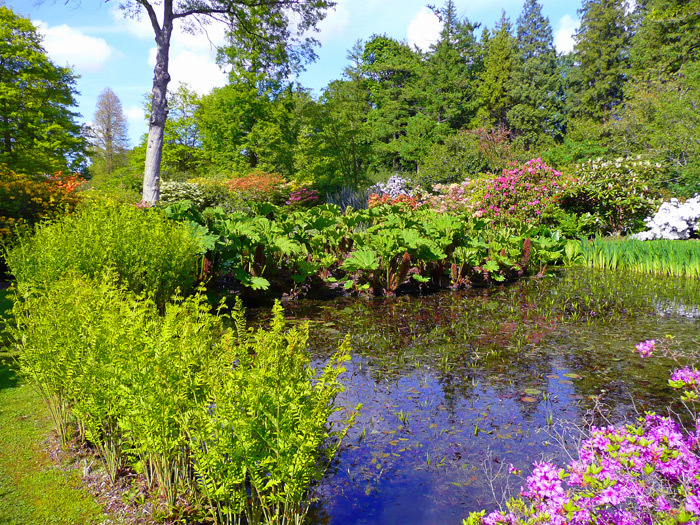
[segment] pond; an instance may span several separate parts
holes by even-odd
[[[590,424],[620,423],[649,411],[683,410],[674,401],[667,381],[674,362],[661,358],[641,359],[632,350],[641,339],[662,339],[672,333],[677,349],[697,349],[700,318],[700,286],[694,281],[574,269],[557,275],[496,288],[387,299],[343,298],[325,302],[301,301],[284,307],[290,323],[311,322],[311,353],[320,364],[348,333],[352,341],[353,357],[343,378],[346,388],[337,401],[344,408],[364,404],[324,482],[317,488],[318,503],[311,512],[313,524],[459,524],[471,510],[494,509],[506,494],[516,495],[533,462],[545,458],[564,463]],[[522,471],[523,480],[507,473],[510,463]],[[251,312],[253,317],[264,317],[261,312]]]

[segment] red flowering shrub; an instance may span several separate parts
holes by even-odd
[[[260,171],[255,171],[243,176],[234,178],[224,184],[231,192],[239,195],[245,199],[251,200],[282,203],[286,200],[287,196],[286,181],[279,174]]]
[[[77,189],[87,182],[77,174],[63,175],[60,171],[49,177],[18,174],[9,169],[4,165],[0,165],[0,240],[6,240],[19,229],[32,225],[45,218],[55,217],[68,211],[72,211],[81,198]]]
[[[368,203],[368,207],[371,208],[385,204],[396,205],[403,205],[411,208],[412,209],[416,209],[420,204],[417,198],[404,194],[399,195],[398,197],[394,198],[387,194],[379,195],[374,193],[369,195]]]

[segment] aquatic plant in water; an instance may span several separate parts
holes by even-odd
[[[591,436],[583,442],[578,451],[578,458],[562,469],[549,462],[535,463],[534,468],[519,496],[507,502],[507,510],[473,513],[463,521],[464,525],[529,524],[541,523],[558,524],[624,524],[697,523],[700,518],[700,421],[690,403],[697,401],[700,390],[700,372],[694,367],[687,366],[673,372],[669,383],[671,387],[683,391],[681,398],[689,409],[696,423],[691,431],[683,431],[679,423],[670,418],[648,413],[635,425],[592,427]],[[635,350],[643,357],[650,357],[660,344],[652,339],[636,344]],[[663,349],[666,355],[678,360],[665,345]]]
[[[693,241],[680,241],[660,240],[643,242],[635,239],[618,240],[607,238],[597,238],[593,240],[582,239],[581,244],[581,250],[582,262],[587,266],[610,270],[621,269],[650,274],[667,275],[696,278],[700,277],[700,243]]]

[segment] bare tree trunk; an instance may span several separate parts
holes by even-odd
[[[168,113],[167,96],[167,87],[171,77],[168,72],[170,40],[173,27],[173,21],[172,0],[165,0],[164,5],[164,15],[162,28],[158,27],[157,19],[154,23],[155,14],[149,11],[149,15],[156,31],[157,52],[153,83],[151,107],[143,184],[143,202],[153,204],[159,201],[160,173],[165,125]]]

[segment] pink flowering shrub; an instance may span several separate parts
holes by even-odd
[[[465,214],[473,214],[478,208],[481,193],[479,190],[479,179],[467,179],[461,183],[447,184],[437,184],[433,186],[433,190],[434,194],[425,197],[424,202],[432,209],[442,213]]]
[[[286,202],[287,205],[295,208],[306,207],[310,207],[315,205],[319,202],[318,192],[314,189],[309,188],[305,186],[301,186],[298,190],[291,192],[289,198]]]
[[[560,192],[566,184],[562,174],[544,163],[541,159],[537,158],[529,161],[521,166],[503,170],[502,174],[486,182],[481,204],[477,211],[477,215],[495,218],[500,220],[514,218],[529,222],[538,222],[540,216],[547,207],[555,203]]]
[[[591,436],[583,442],[579,450],[578,459],[561,469],[550,463],[536,463],[519,497],[509,500],[507,510],[473,513],[462,523],[469,525],[599,524],[603,525],[700,523],[700,420],[695,416],[695,428],[684,432],[672,418],[648,414],[635,425],[592,428]],[[669,383],[674,388],[684,391],[681,398],[685,403],[697,401],[700,388],[700,371],[687,366],[674,372]],[[648,340],[638,344],[635,349],[643,357],[648,357],[657,349],[658,341]]]

